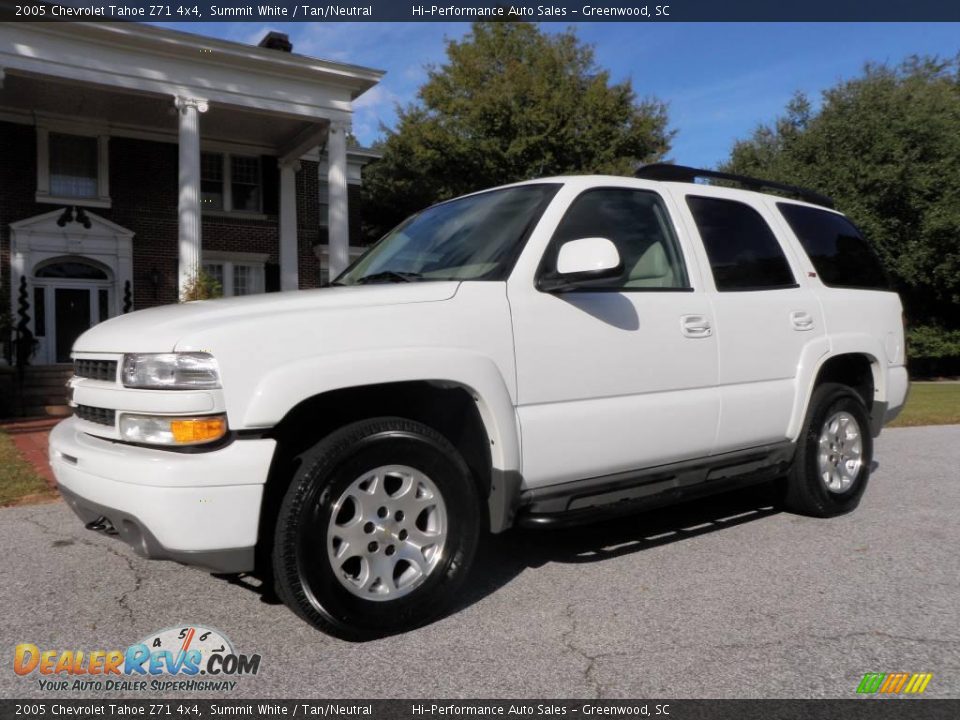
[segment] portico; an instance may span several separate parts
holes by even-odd
[[[349,204],[361,181],[360,168],[377,154],[348,145],[354,99],[380,81],[381,71],[294,54],[285,36],[270,33],[257,47],[134,23],[32,23],[0,26],[0,147],[6,167],[0,170],[0,292],[5,294],[15,333],[33,343],[30,364],[64,363],[74,338],[86,328],[113,315],[180,299],[202,269],[218,282],[224,295],[316,287],[339,273],[358,252],[349,245],[359,223]],[[12,358],[9,344],[1,355]]]
[[[320,220],[328,228],[331,275],[347,265],[349,233],[347,134],[350,128],[353,100],[380,80],[380,71],[292,54],[280,42],[259,48],[139,24],[40,24],[0,26],[0,120],[36,124],[38,134],[36,203],[47,206],[82,207],[107,211],[118,206],[107,161],[111,140],[120,137],[142,138],[178,144],[177,194],[177,285],[181,293],[204,262],[204,219],[218,215],[241,219],[278,218],[280,289],[296,289],[300,284],[297,186],[304,169],[303,157],[317,159],[310,167],[323,175],[308,184],[324,194],[315,200],[329,216]],[[50,174],[51,136],[58,142],[66,135],[97,139],[96,180],[70,183]],[[15,307],[19,271],[29,275],[34,268],[18,269],[13,262],[8,291]],[[275,163],[279,173],[278,187],[268,187],[264,157]],[[79,145],[66,149],[78,158],[87,150]]]

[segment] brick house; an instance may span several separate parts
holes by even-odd
[[[8,310],[8,323],[36,339],[31,365],[66,363],[73,340],[92,324],[121,313],[176,301],[201,266],[221,282],[225,296],[317,287],[346,266],[359,240],[359,193],[362,166],[377,156],[371,151],[347,147],[353,100],[379,82],[381,71],[293,54],[285,36],[272,32],[256,47],[132,23],[40,23],[0,25],[0,312]]]

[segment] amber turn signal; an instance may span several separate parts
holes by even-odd
[[[224,417],[211,417],[205,418],[176,419],[170,422],[170,429],[176,444],[190,444],[214,441],[223,437],[226,432],[226,423]]]

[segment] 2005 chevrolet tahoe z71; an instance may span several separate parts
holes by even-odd
[[[871,248],[854,225],[816,193],[758,180],[656,164],[633,178],[592,176],[530,180],[430,206],[392,230],[328,288],[158,307],[108,320],[82,335],[74,345],[73,415],[53,430],[49,457],[63,494],[88,527],[117,535],[140,553],[233,573],[269,568],[281,598],[311,624],[342,637],[376,637],[420,624],[440,613],[465,581],[482,532],[579,522],[606,513],[660,505],[750,482],[776,480],[786,508],[821,517],[855,509],[868,483],[873,439],[901,408],[908,390],[901,305]],[[694,183],[702,175],[738,181],[739,188]],[[800,200],[756,190],[784,191]]]

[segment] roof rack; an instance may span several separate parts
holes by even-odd
[[[698,178],[720,179],[736,183],[750,190],[778,190],[810,203],[834,209],[834,202],[831,198],[811,190],[787,184],[719,171],[700,169],[666,163],[655,163],[642,166],[635,172],[635,177],[642,179],[693,183]]]

